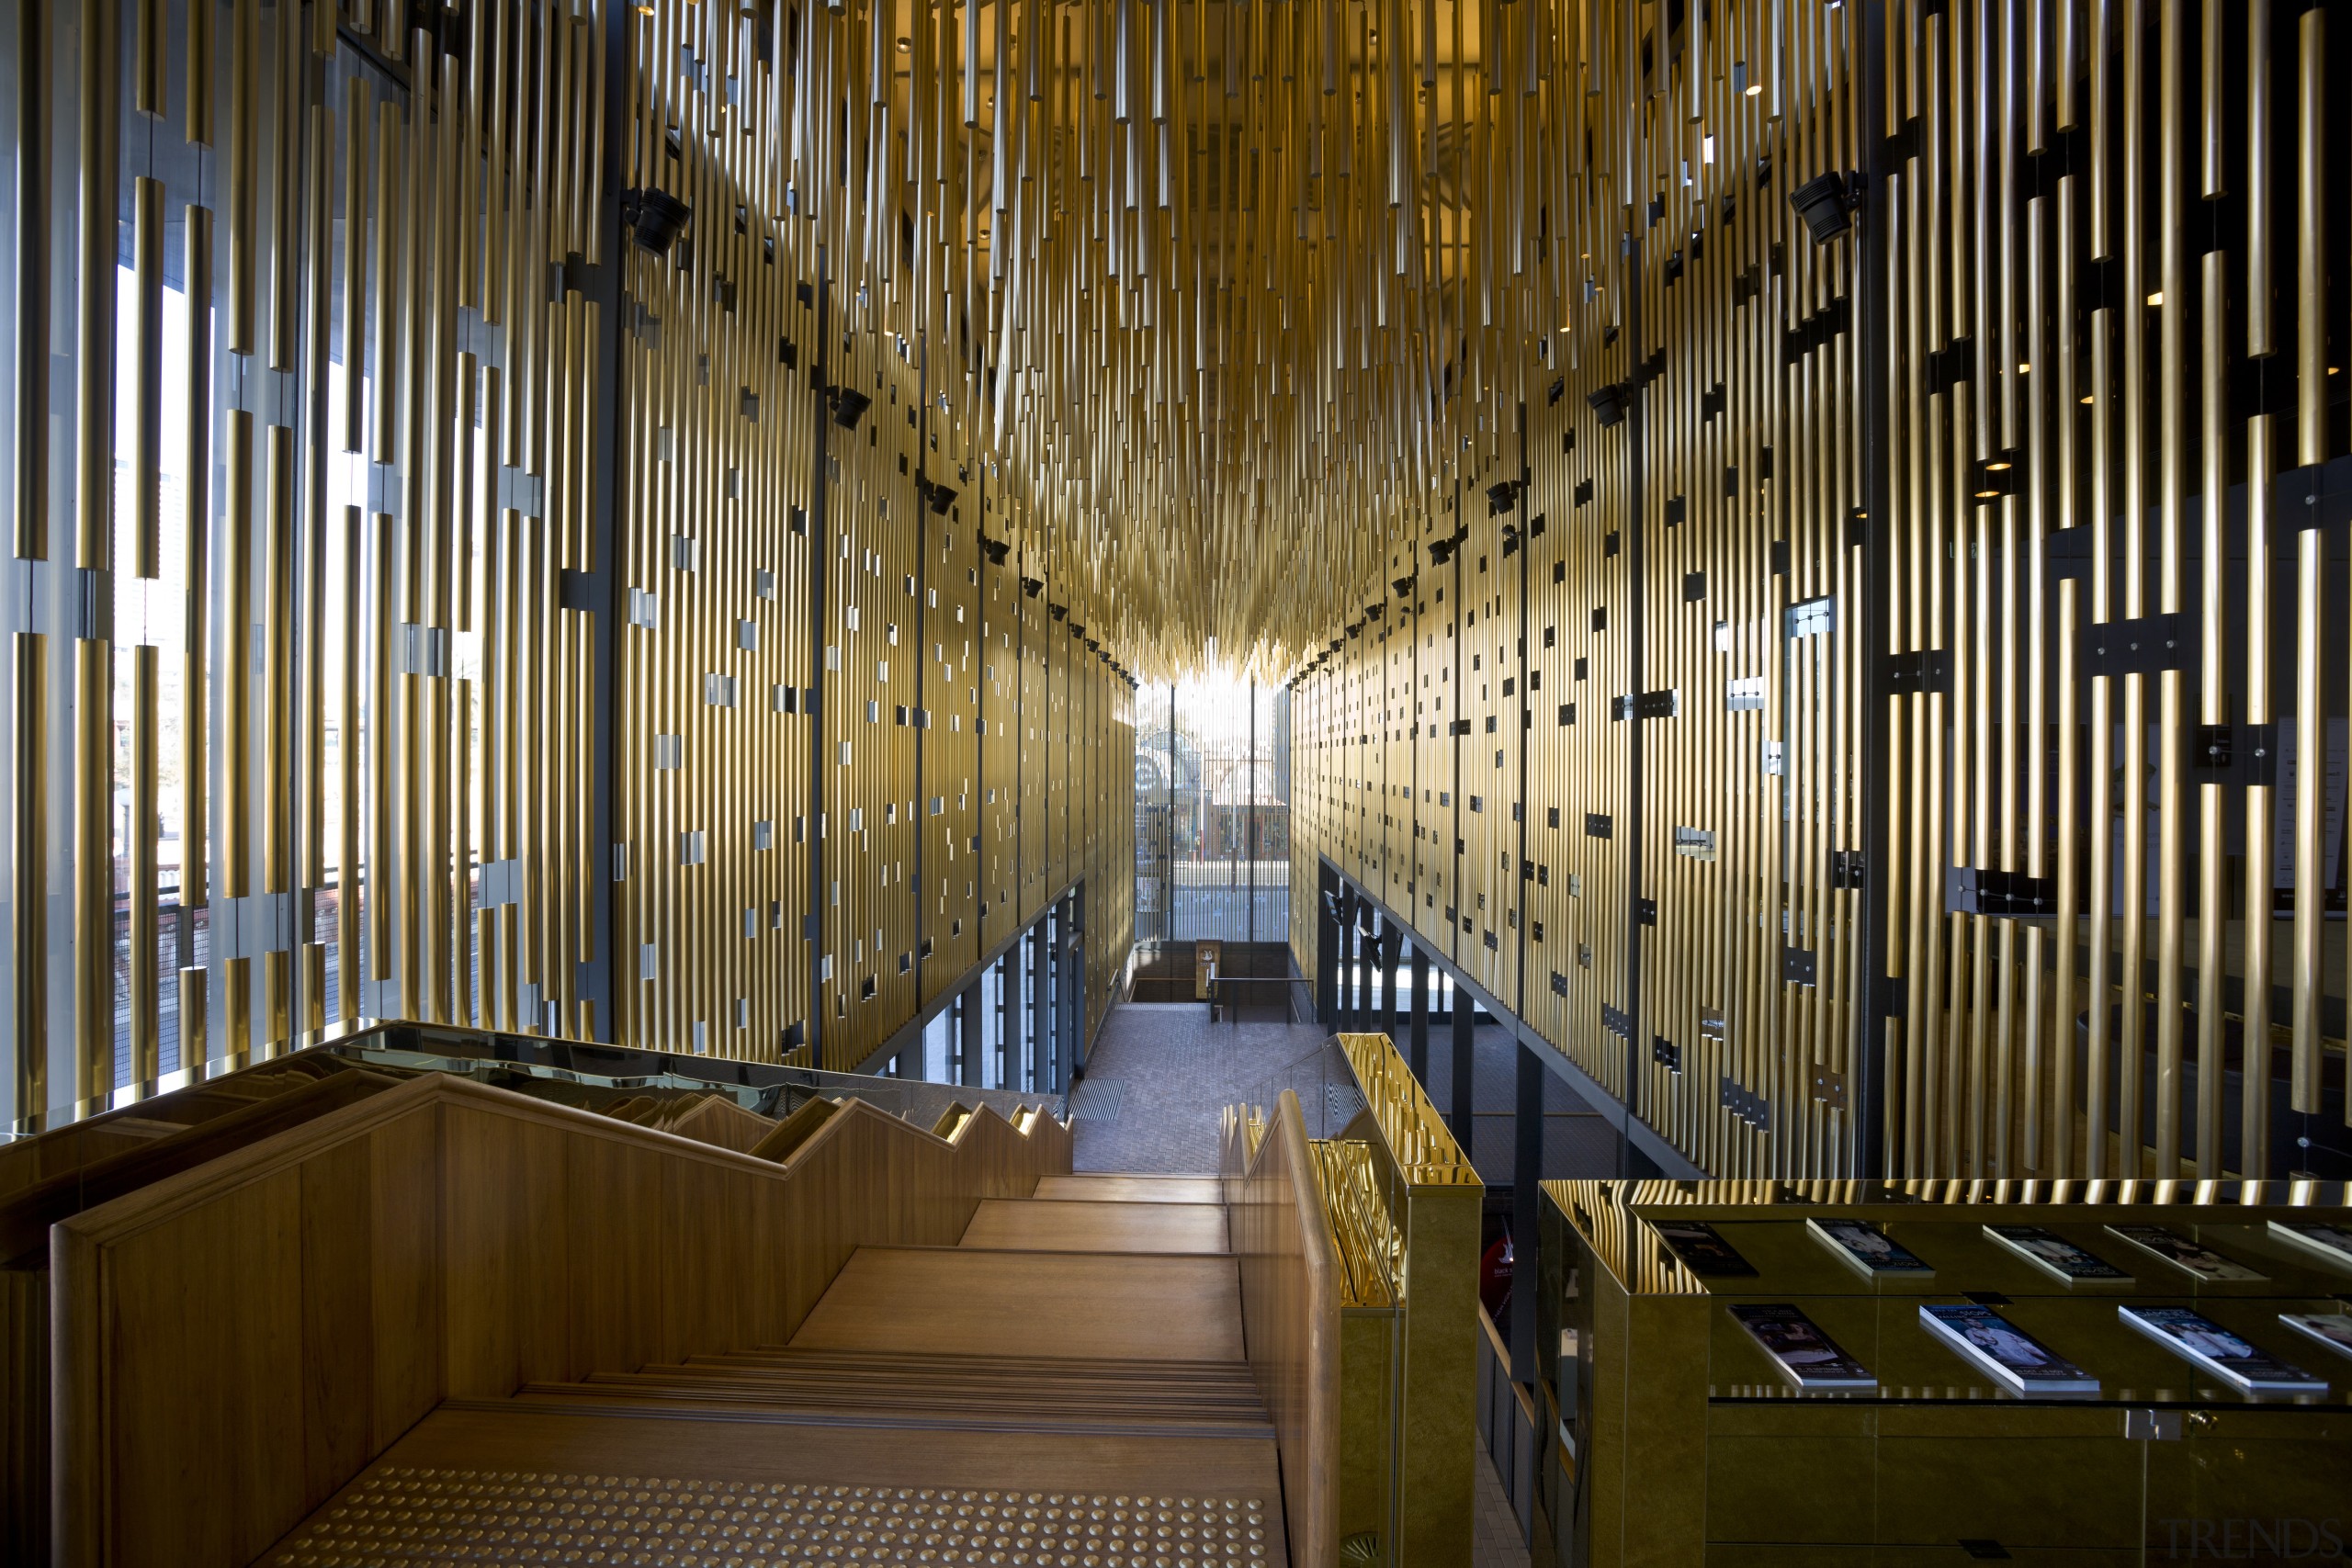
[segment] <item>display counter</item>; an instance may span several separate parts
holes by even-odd
[[[2352,1553],[2352,1236],[2342,1183],[1577,1182],[1544,1184],[1538,1342],[1557,1351],[1542,1368],[1537,1561],[1582,1565],[1926,1564],[2008,1559],[2074,1564],[2324,1561]]]

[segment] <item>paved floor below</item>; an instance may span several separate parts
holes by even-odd
[[[1210,1022],[1201,1003],[1129,1004],[1116,1007],[1102,1026],[1072,1102],[1078,1170],[1206,1174],[1217,1169],[1220,1113],[1228,1105],[1248,1100],[1283,1069],[1321,1051],[1327,1035],[1318,1026]]]
[[[1472,1560],[1474,1568],[1528,1568],[1532,1557],[1521,1536],[1519,1521],[1483,1440],[1477,1446],[1475,1520]]]

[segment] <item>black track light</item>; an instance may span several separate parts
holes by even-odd
[[[871,404],[871,397],[852,388],[839,387],[832,389],[831,398],[835,423],[853,430]]]
[[[1826,244],[1849,231],[1858,194],[1842,173],[1831,172],[1817,176],[1797,187],[1788,197],[1792,209],[1804,223],[1816,244]]]
[[[628,227],[638,246],[657,255],[667,254],[692,219],[692,209],[684,203],[659,189],[631,187],[623,193],[621,209],[624,223]]]

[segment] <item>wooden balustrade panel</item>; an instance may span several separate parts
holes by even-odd
[[[52,1232],[59,1386],[54,1419],[60,1561],[75,1565],[238,1565],[252,1560],[445,1398],[506,1395],[528,1380],[562,1380],[788,1338],[855,1247],[873,1244],[953,1245],[982,1197],[1026,1197],[1041,1177],[1070,1169],[1069,1130],[1041,1116],[1023,1133],[984,1108],[948,1143],[859,1101],[842,1107],[783,1165],[453,1078],[430,1076],[78,1215]]]
[[[1335,1257],[1310,1159],[1304,1120],[1295,1093],[1285,1090],[1253,1156],[1238,1124],[1228,1128],[1223,1164],[1232,1248],[1238,1261],[1243,1329],[1249,1359],[1274,1427],[1283,1476],[1285,1521],[1295,1563],[1322,1564],[1335,1562],[1339,1472],[1340,1302]]]

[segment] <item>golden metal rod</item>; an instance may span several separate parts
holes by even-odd
[[[129,860],[127,967],[129,982],[130,1075],[133,1085],[151,1085],[160,1077],[159,966],[162,962],[160,923],[158,775],[160,730],[159,649],[143,644],[130,649],[132,666],[127,854]]]
[[[183,564],[186,576],[185,630],[181,664],[182,722],[180,726],[179,813],[181,840],[180,900],[184,921],[208,901],[209,679],[208,659],[213,582],[210,568],[211,464],[203,461],[184,463]],[[184,210],[183,266],[188,328],[188,379],[184,389],[187,452],[206,453],[212,451],[212,254],[210,210],[192,204]],[[183,963],[193,947],[182,943]]]
[[[15,636],[15,712],[19,730],[13,783],[15,805],[11,850],[14,869],[13,927],[15,1091],[18,1121],[35,1131],[46,1123],[51,1109],[48,1089],[49,1016],[48,997],[48,865],[50,700],[46,634],[20,632]]]
[[[114,795],[111,644],[104,639],[83,637],[74,641],[74,860],[73,864],[75,1080],[74,1100],[85,1107],[113,1090],[115,1053],[112,814]]]
[[[24,560],[48,559],[51,498],[49,483],[51,297],[47,244],[30,243],[21,246],[15,260],[17,357],[13,392],[16,408],[14,554]],[[43,68],[20,71],[16,80],[17,154],[16,164],[17,210],[41,231],[51,222],[51,99],[49,93],[50,8],[37,5],[17,7],[17,60],[40,63]]]
[[[2296,630],[2295,875],[2292,935],[2290,1108],[2302,1112],[2319,1111],[2324,993],[2324,813],[2327,728],[2324,706],[2327,547],[2324,530],[2304,529],[2297,533]],[[2324,111],[2326,51],[2326,14],[2316,9],[2303,13],[2298,23],[2296,448],[2299,465],[2324,463],[2327,454],[2325,359],[2326,258],[2324,250],[2329,198],[2325,184]]]
[[[164,188],[162,181],[141,175],[134,181],[133,284],[137,312],[134,327],[133,430],[131,435],[132,570],[136,576],[151,580],[159,577],[162,492],[164,249]]]
[[[229,144],[224,173],[228,195],[229,266],[225,345],[232,354],[251,355],[258,350],[256,313],[261,246],[259,202],[261,176],[259,145],[262,129],[259,0],[233,0],[230,39],[231,85],[229,102]]]

